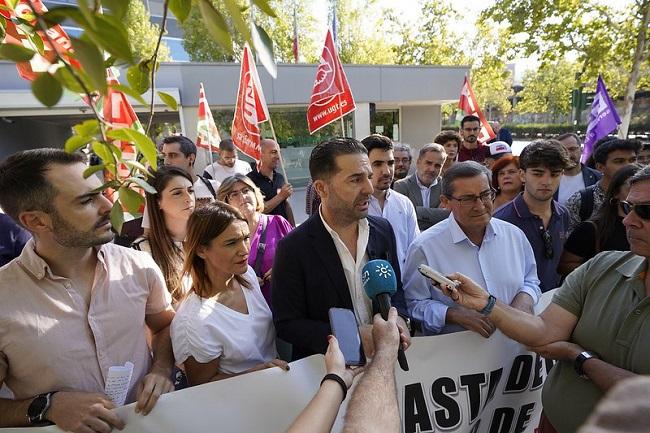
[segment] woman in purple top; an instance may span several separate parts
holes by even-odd
[[[241,174],[236,174],[223,180],[217,193],[218,199],[234,206],[243,214],[248,223],[251,235],[250,244],[250,252],[248,260],[249,265],[254,269],[259,281],[263,296],[271,308],[271,279],[273,262],[277,245],[282,238],[293,229],[290,223],[283,217],[279,215],[267,215],[262,213],[264,206],[264,199],[261,192],[251,179]]]

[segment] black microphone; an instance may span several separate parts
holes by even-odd
[[[364,289],[367,295],[371,299],[375,299],[379,305],[381,315],[384,320],[388,320],[388,314],[391,307],[391,296],[397,292],[397,282],[395,272],[392,266],[387,260],[377,259],[368,262],[362,269],[362,280]],[[409,366],[400,342],[398,350],[398,363],[403,371],[409,371]]]

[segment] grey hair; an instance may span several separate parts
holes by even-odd
[[[426,153],[430,152],[434,152],[441,153],[446,159],[447,154],[445,149],[442,145],[435,143],[428,143],[423,146],[419,151],[418,158],[418,160],[422,158]]]
[[[404,151],[408,153],[409,157],[409,159],[412,159],[412,150],[410,146],[410,145],[403,143],[393,143],[393,148],[394,152],[400,151]]]
[[[490,179],[491,175],[490,171],[484,166],[474,161],[466,161],[462,162],[459,162],[451,166],[448,170],[444,172],[441,183],[441,194],[449,197],[454,196],[453,181],[460,178],[470,178],[485,175],[488,185],[491,185]]]
[[[630,178],[629,183],[631,185],[632,185],[639,182],[647,180],[650,180],[650,166],[645,166],[645,167],[638,171],[635,175]]]

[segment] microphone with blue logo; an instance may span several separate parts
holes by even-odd
[[[365,292],[370,299],[376,300],[379,306],[381,315],[384,320],[388,320],[388,315],[391,305],[391,296],[397,292],[397,283],[395,271],[392,266],[387,260],[377,259],[368,262],[362,269],[362,281]],[[400,344],[398,351],[398,361],[400,366],[403,371],[408,371],[409,367],[405,354]]]

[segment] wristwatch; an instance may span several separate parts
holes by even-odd
[[[600,359],[600,356],[596,352],[590,351],[582,351],[577,357],[574,362],[574,368],[576,372],[581,378],[588,379],[588,377],[585,373],[582,367],[584,363],[589,359],[595,358]]]
[[[51,405],[52,397],[57,391],[37,395],[32,401],[28,408],[27,415],[30,424],[34,425],[38,425],[49,422],[45,417],[46,412],[48,411]]]
[[[410,334],[412,331],[411,321],[410,317],[399,314],[399,318],[400,316],[404,321],[406,325],[407,329],[407,330]]]

